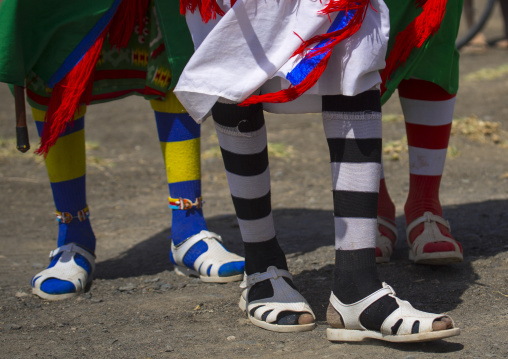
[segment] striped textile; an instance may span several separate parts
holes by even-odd
[[[255,105],[247,107],[240,107],[230,104],[217,103],[213,109],[213,116],[233,201],[242,236],[244,242],[265,242],[275,237],[275,232],[271,208],[270,176],[267,147],[266,129],[261,105]]]
[[[67,126],[45,158],[45,162],[51,186],[55,205],[58,212],[68,212],[73,216],[77,217],[79,212],[87,207],[86,194],[86,172],[84,118],[86,107],[82,105],[76,113],[73,120]],[[80,245],[93,253],[95,249],[96,240],[88,218],[83,221],[74,219],[68,223],[59,223],[58,247],[73,242]],[[32,114],[40,135],[47,112],[32,108]]]
[[[154,111],[159,139],[165,165],[170,196],[172,198],[188,199],[192,202],[201,197],[200,137],[200,126],[185,111],[171,91],[169,92],[164,101],[150,101]],[[172,209],[172,231],[171,235],[173,243],[177,245],[193,235],[207,229],[202,208],[193,208],[189,209]],[[184,263],[191,268],[196,257],[204,251],[202,250],[184,258]]]
[[[329,148],[332,172],[335,230],[335,248],[343,250],[355,250],[375,247],[377,207],[380,174],[381,168],[381,119],[379,91],[368,91],[353,97],[339,96],[323,96],[323,119],[324,129]]]
[[[435,214],[442,215],[442,210],[439,199],[439,189],[445,163],[452,122],[455,99],[455,95],[449,94],[443,89],[437,85],[427,81],[411,79],[402,82],[399,87],[399,96],[405,119],[408,145],[410,168],[410,186],[408,198],[405,208],[406,216],[406,222],[410,223],[426,211],[430,211]]]

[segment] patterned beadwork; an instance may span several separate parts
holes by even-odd
[[[62,212],[56,211],[56,217],[58,222],[66,224],[71,222],[73,219],[77,219],[81,222],[82,222],[89,218],[90,215],[88,206],[87,207],[83,209],[78,211],[76,216],[73,216],[71,213],[67,212]]]
[[[173,209],[188,210],[194,208],[201,208],[204,202],[201,197],[196,198],[194,202],[188,199],[184,198],[180,198],[176,199],[169,197],[169,208]]]

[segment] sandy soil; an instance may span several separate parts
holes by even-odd
[[[420,309],[451,314],[462,331],[461,336],[431,343],[395,345],[371,342],[357,344],[331,343],[325,339],[325,314],[333,267],[333,230],[331,188],[326,146],[319,116],[267,116],[271,154],[273,206],[278,234],[298,286],[315,311],[319,326],[312,332],[293,334],[272,333],[253,326],[236,306],[240,292],[238,284],[212,285],[176,275],[168,259],[171,218],[167,203],[167,187],[153,117],[148,103],[136,97],[90,108],[87,114],[88,170],[88,197],[94,229],[98,239],[96,278],[89,292],[76,298],[59,302],[47,302],[31,295],[30,278],[47,265],[47,253],[56,247],[57,226],[54,220],[52,196],[43,164],[33,153],[21,154],[14,150],[14,105],[6,86],[0,84],[0,217],[2,245],[0,255],[0,357],[5,358],[234,358],[320,358],[345,356],[379,358],[479,358],[508,356],[508,72],[508,52],[491,48],[481,54],[464,54],[462,58],[461,85],[455,113],[456,120],[441,191],[441,200],[455,236],[464,246],[465,262],[447,267],[416,266],[409,262],[404,237],[403,207],[408,187],[408,160],[400,108],[396,96],[384,107],[385,170],[389,188],[396,204],[400,240],[391,263],[378,266],[381,277],[395,288],[400,297],[409,300]],[[241,254],[242,247],[212,123],[204,123],[202,136],[205,212],[210,229],[222,235],[228,247]],[[29,122],[33,148],[37,144],[35,127]]]

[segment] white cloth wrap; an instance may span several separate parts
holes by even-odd
[[[259,88],[263,94],[274,92],[290,86],[286,76],[299,61],[291,56],[302,42],[297,35],[306,40],[316,35],[325,33],[331,25],[329,17],[317,13],[326,6],[327,1],[311,0],[238,0],[232,9],[229,0],[217,0],[226,14],[206,24],[202,22],[198,11],[194,14],[187,13],[187,22],[192,35],[196,51],[185,68],[174,91],[179,100],[197,122],[204,120],[215,103],[221,97],[236,102],[242,102]],[[351,96],[379,86],[380,82],[379,70],[384,67],[389,31],[388,9],[382,0],[372,0],[361,28],[350,38],[335,46],[326,70],[317,83],[300,98],[290,103],[278,104],[264,103],[264,110],[277,113],[296,113],[321,112],[321,95],[341,95]],[[331,21],[335,18],[336,14],[332,14]]]

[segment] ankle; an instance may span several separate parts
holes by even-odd
[[[86,250],[92,254],[96,253],[95,252],[96,244],[96,239],[90,222],[91,221],[87,220],[82,222],[62,223],[59,224],[59,232],[57,244],[59,248],[60,247],[66,244],[74,243],[79,246]]]
[[[345,304],[352,304],[364,298],[381,288],[382,284],[378,277],[376,265],[375,251],[374,247],[357,250],[336,250],[335,272],[334,275],[333,292],[340,301]]]
[[[247,275],[249,275],[260,272],[266,272],[268,267],[273,266],[279,269],[288,270],[286,258],[284,253],[280,247],[276,237],[264,242],[252,243],[244,242],[245,254],[245,271]]]
[[[177,245],[181,243],[190,237],[201,232],[203,230],[207,230],[207,226],[201,209],[192,208],[188,210],[172,210],[172,221],[171,238],[174,244]]]
[[[172,211],[172,222],[171,237],[174,244],[178,245],[190,237],[201,232],[203,230],[207,230],[207,226],[204,217],[202,208],[204,203],[201,194],[201,180],[192,180],[169,184],[170,197],[168,198],[169,202],[169,207]]]
[[[442,216],[443,211],[440,202],[438,198],[432,198],[410,199],[408,198],[404,207],[406,222],[407,226],[416,219],[422,216],[426,212],[428,211],[436,215]]]

